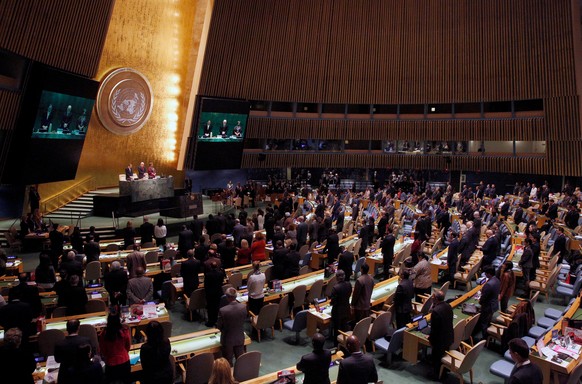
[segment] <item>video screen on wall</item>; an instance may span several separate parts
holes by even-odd
[[[95,100],[61,93],[43,90],[41,96],[35,122],[33,126],[32,135],[32,139],[73,139],[82,140],[87,132],[89,121]]]
[[[9,154],[2,178],[2,182],[16,184],[34,184],[74,179],[83,147],[99,86],[99,82],[85,77],[62,71],[36,62],[31,65],[25,81],[24,90],[18,118],[10,144]]]
[[[198,107],[198,117],[195,121],[196,127],[191,131],[196,132],[196,142],[194,166],[193,170],[240,169],[250,104],[247,100],[241,100],[200,97]]]

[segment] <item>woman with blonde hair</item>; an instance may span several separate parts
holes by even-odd
[[[233,379],[231,367],[229,363],[226,359],[221,357],[215,360],[213,364],[212,372],[209,380],[209,384],[236,384],[239,383]]]
[[[248,241],[246,239],[242,239],[241,242],[241,246],[242,247],[237,250],[237,265],[246,265],[250,263],[251,259],[251,250],[249,247]]]

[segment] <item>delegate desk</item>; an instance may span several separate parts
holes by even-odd
[[[170,337],[171,349],[171,355],[173,355],[177,362],[187,359],[194,355],[202,353],[217,353],[221,351],[220,332],[218,329],[210,329],[201,331],[177,336]],[[131,370],[133,372],[141,371],[142,368],[139,360],[140,356],[140,350],[141,344],[133,346],[129,352],[130,362],[132,363]],[[244,346],[248,346],[251,342],[249,336],[245,334]]]
[[[370,273],[376,274],[377,267],[380,265],[383,265],[383,256],[380,248],[376,250],[372,254],[366,257],[366,264],[368,264]],[[399,252],[406,246],[413,243],[413,240],[407,237],[401,237],[401,239],[395,243],[394,249],[394,253],[395,257],[398,252]]]
[[[519,265],[523,252],[523,246],[514,244],[508,257],[507,256],[507,261],[512,261],[513,265],[513,271],[516,277],[520,277],[524,275],[523,274],[521,267]]]
[[[94,288],[86,288],[88,300],[102,300],[107,304],[109,299],[109,295],[104,287],[98,287]],[[53,308],[57,306],[58,300],[58,295],[53,291],[46,292],[40,292],[41,302],[46,310],[48,308]]]
[[[447,256],[448,258],[448,247],[443,250],[435,257],[433,257],[430,261],[431,273],[431,277],[432,283],[438,283],[439,279],[439,275],[440,271],[448,271]]]
[[[174,184],[173,177],[170,176],[165,178],[143,179],[139,179],[130,181],[120,180],[119,183],[119,192],[120,196],[131,196],[131,202],[137,202],[172,197],[174,196]]]
[[[410,324],[404,333],[403,346],[403,359],[413,364],[418,361],[418,353],[421,346],[430,346],[428,336],[418,331],[416,326]],[[477,299],[472,297],[479,292],[483,285],[479,285],[452,302],[451,305],[453,308],[454,320],[453,318],[454,327],[459,321],[467,319],[472,316],[462,313],[462,304],[466,302],[471,303],[478,303]],[[427,320],[430,320],[430,314],[426,316]]]
[[[327,253],[322,253],[326,246],[322,244],[315,247],[311,252],[311,257],[309,265],[311,269],[316,270],[322,268],[325,260],[327,260]],[[347,248],[349,246],[353,243],[355,244],[358,240],[358,236],[359,235],[355,234],[341,239],[339,243],[340,247],[343,246]]]
[[[318,329],[323,329],[328,327],[331,322],[331,313],[332,307],[329,302],[322,303],[321,312],[317,312],[313,306],[311,306],[307,315],[307,326],[306,333],[310,338],[316,333]],[[391,278],[374,285],[370,301],[371,307],[375,307],[384,303],[389,296],[395,293],[398,284],[399,276],[395,276]]]
[[[99,260],[102,264],[109,264],[115,261],[120,261],[126,259],[128,255],[134,252],[133,250],[126,250],[122,251],[116,251],[100,253]],[[145,253],[152,251],[159,251],[158,247],[148,248],[142,249],[138,252]]]
[[[559,384],[559,375],[570,375],[574,369],[582,360],[582,355],[578,354],[577,358],[570,357],[564,360],[560,363],[553,361],[551,357],[544,355],[540,356],[537,346],[534,345],[530,354],[530,358],[532,362],[539,366],[543,374],[543,384],[550,384],[552,376],[554,377],[554,383]],[[565,318],[576,319],[582,319],[582,308],[580,308],[581,297],[578,297],[564,316]],[[547,353],[546,348],[552,349],[554,345],[552,341],[552,331],[556,330],[561,334],[562,326],[561,318],[554,326],[554,327],[545,334],[542,339],[545,346],[547,347],[541,350]]]
[[[290,293],[294,288],[300,285],[305,285],[308,291],[315,282],[319,280],[324,280],[324,284],[328,279],[324,278],[324,271],[320,270],[281,281],[281,291],[275,291],[265,288],[265,293],[264,302],[268,303],[274,301],[278,300],[283,296]],[[248,293],[245,289],[244,291],[239,291],[238,301],[246,303],[248,300]]]

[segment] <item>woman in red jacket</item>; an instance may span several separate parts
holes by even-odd
[[[264,261],[266,258],[266,243],[264,235],[260,231],[255,235],[255,239],[251,246],[251,255],[252,261]]]
[[[106,365],[105,373],[106,379],[106,383],[121,381],[126,384],[131,382],[131,368],[128,354],[131,344],[131,338],[129,329],[121,324],[121,320],[119,314],[110,314],[107,319],[107,325],[100,335],[99,344],[102,357]]]

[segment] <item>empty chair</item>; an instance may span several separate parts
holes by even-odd
[[[468,271],[464,272],[458,272],[454,274],[454,288],[456,288],[457,281],[458,282],[465,284],[468,292],[472,287],[472,281],[475,275],[479,269],[481,265],[482,259],[472,266]]]
[[[56,344],[65,339],[65,335],[64,332],[58,329],[49,329],[39,333],[38,338],[38,343],[39,353],[43,356],[54,356],[54,350]]]
[[[163,259],[175,259],[177,254],[177,251],[172,249],[168,249],[163,252]]]
[[[473,343],[472,334],[475,328],[479,321],[480,315],[481,314],[477,314],[466,320],[466,324],[465,329],[463,340],[464,341],[470,340],[470,344],[472,347]]]
[[[579,293],[582,286],[582,275],[579,275],[575,282],[575,284],[573,285],[562,283],[559,284],[556,289],[556,294],[564,297],[565,301],[568,301],[573,298],[578,296]]]
[[[87,337],[90,341],[92,346],[98,349],[99,349],[98,337],[97,332],[94,326],[90,324],[82,324],[79,326],[78,335],[80,336]],[[99,351],[98,350],[97,351],[93,351],[96,355]]]
[[[259,343],[261,340],[261,330],[266,329],[271,329],[271,337],[274,338],[274,327],[278,312],[279,304],[275,304],[271,303],[264,306],[260,310],[259,314],[255,314],[249,311],[250,316],[250,322],[251,326],[257,330],[257,337]]]
[[[199,288],[192,292],[191,297],[184,296],[186,303],[186,307],[189,312],[189,317],[190,321],[193,321],[193,313],[199,310],[206,310],[206,300],[204,288]],[[204,319],[204,316],[201,317]]]
[[[107,307],[106,303],[102,300],[96,299],[92,299],[88,300],[85,306],[86,313],[104,312],[107,311]]]
[[[209,381],[212,370],[214,359],[214,355],[211,353],[202,353],[194,356],[188,359],[186,368],[185,375],[184,384],[205,384]]]
[[[155,245],[155,243],[153,242],[146,242],[142,244],[139,246],[143,249],[149,248],[153,248]]]
[[[450,353],[450,351],[446,351],[444,356],[441,360],[442,363],[439,376],[442,376],[444,369],[447,369],[459,378],[460,384],[464,384],[463,374],[469,371],[470,377],[470,383],[473,384],[473,372],[472,368],[485,345],[486,341],[484,339],[472,347],[465,345],[469,348],[465,354],[460,354],[457,356]]]
[[[307,324],[307,314],[308,310],[302,310],[295,315],[295,318],[284,322],[283,324],[284,328],[296,333],[294,340],[286,339],[284,341],[290,344],[297,345],[301,344],[300,332],[306,328]]]
[[[300,266],[308,266],[310,263],[312,254],[310,253],[312,252],[306,252],[302,257],[301,255],[301,259],[299,263]]]
[[[294,310],[298,308],[304,309],[303,308],[306,294],[306,286],[304,285],[299,285],[294,288],[291,293],[293,302],[292,305],[292,309]]]
[[[372,320],[372,317],[366,317],[358,322],[354,327],[353,331],[344,332],[339,329],[339,334],[337,337],[338,344],[347,349],[347,338],[352,335],[356,336],[360,340],[367,340],[369,331]],[[365,342],[363,342],[362,345],[365,353],[366,351]]]
[[[491,365],[489,370],[491,374],[503,378],[504,380],[508,380],[515,365],[516,364],[503,359],[501,359],[496,361]]]
[[[170,338],[172,335],[172,322],[170,321],[162,321],[160,323],[163,329],[163,334],[165,338]]]
[[[238,357],[234,365],[233,372],[234,379],[239,382],[242,382],[256,378],[259,376],[259,372],[261,359],[261,352],[257,351],[251,351],[243,354]]]
[[[323,279],[320,279],[311,285],[309,292],[307,295],[306,301],[307,305],[308,306],[314,302],[314,300],[321,298],[322,294],[323,284]]]
[[[579,383],[581,378],[582,378],[582,362],[580,362],[572,371],[569,375],[568,380],[565,384],[577,384]]]
[[[233,273],[228,277],[228,281],[234,288],[238,290],[242,283],[243,278],[242,273],[238,272],[240,273]]]
[[[364,257],[360,257],[353,266],[352,268],[353,272],[352,277],[353,275],[354,279],[355,281],[359,275],[362,265],[366,262],[366,258]]]
[[[181,264],[177,264],[179,263],[175,264],[171,267],[170,274],[172,278],[177,277],[181,276],[180,275],[181,268]]]
[[[374,341],[374,348],[385,352],[387,362],[390,363],[393,355],[398,353],[402,350],[403,346],[403,338],[406,327],[402,327],[394,332],[392,336],[389,341],[384,338],[379,338]]]
[[[271,281],[272,276],[272,272],[273,266],[271,265],[272,266],[267,267],[265,271],[264,270],[265,278],[265,282],[267,283]]]
[[[538,275],[535,280],[529,282],[529,286],[532,292],[538,291],[546,295],[546,301],[549,301],[549,296],[553,289],[557,279],[559,273],[560,267],[557,265],[547,277],[543,277]]]
[[[145,260],[147,264],[157,263],[159,261],[158,256],[158,252],[156,251],[150,251],[145,254]]]
[[[177,291],[175,285],[171,282],[173,281],[168,280],[163,283],[162,284],[160,297],[167,307],[171,309],[176,301],[177,299]]]
[[[337,283],[337,279],[335,275],[333,275],[328,281],[325,288],[325,295],[327,298],[331,298],[331,293],[333,288],[336,284]]]
[[[309,246],[306,244],[304,244],[299,250],[300,259],[302,259],[309,250]]]
[[[91,261],[93,262],[89,262],[86,266],[85,273],[85,280],[88,281],[96,281],[100,280],[101,276],[101,265],[100,261]]]
[[[61,306],[63,307],[58,307],[54,309],[51,315],[52,319],[53,318],[63,317],[66,316],[67,308],[68,307]]]
[[[119,251],[119,245],[114,243],[110,244],[108,244],[105,249],[105,252],[114,252]]]
[[[301,267],[299,271],[299,275],[303,275],[308,273],[310,272],[310,268],[309,265],[305,265]]]
[[[289,295],[284,295],[281,299],[279,303],[277,315],[276,320],[279,324],[279,328],[282,333],[283,327],[283,322],[287,320],[290,316],[289,299]]]
[[[458,321],[456,325],[454,327],[454,339],[453,343],[449,348],[449,350],[454,351],[452,350],[457,350],[461,344],[465,335],[465,332],[467,321],[463,319],[463,320]]]
[[[375,352],[375,343],[374,343],[377,339],[384,338],[388,333],[391,326],[392,316],[392,312],[383,312],[375,318],[370,327],[368,334],[368,338],[372,345],[372,351]]]

